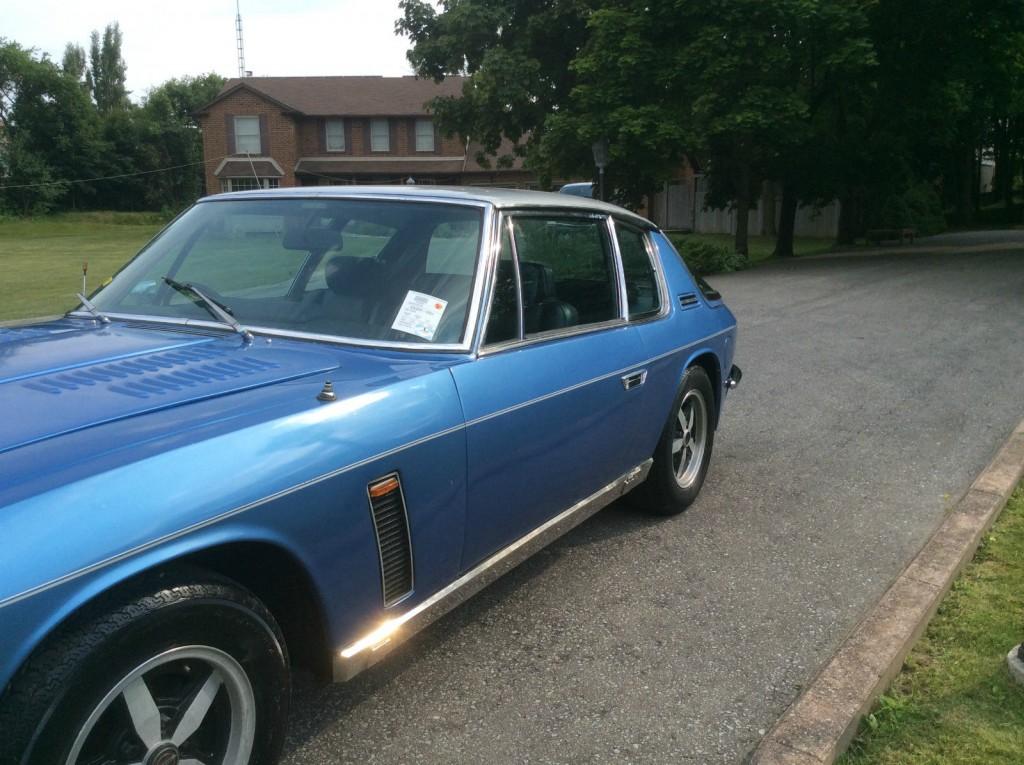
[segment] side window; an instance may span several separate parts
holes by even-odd
[[[657,277],[645,241],[644,235],[641,231],[616,223],[617,237],[622,260],[630,320],[658,313],[661,307]]]
[[[489,319],[486,328],[484,344],[488,345],[518,339],[519,335],[519,316],[518,293],[511,239],[508,232],[508,228],[503,226],[503,234]]]
[[[615,319],[619,316],[616,281],[610,245],[604,219],[522,216],[513,219],[515,245],[519,263],[524,330],[527,335]]]

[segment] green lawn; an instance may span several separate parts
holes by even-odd
[[[113,273],[145,244],[162,226],[157,215],[141,214],[81,213],[60,215],[31,219],[0,219],[0,282],[4,288],[0,297],[0,320],[14,319],[60,313],[76,305],[75,293],[81,290],[82,262],[89,261],[88,290],[92,290]]]
[[[1019,765],[1024,762],[1024,687],[1015,682],[1007,670],[1005,655],[1024,638],[1024,486],[1018,490],[973,561],[957,581],[927,631],[909,655],[903,669],[886,696],[864,723],[850,751],[839,760],[840,765]]]
[[[834,250],[835,238],[797,237],[794,242],[794,254],[798,256],[820,254]],[[749,259],[752,264],[771,258],[775,247],[775,236],[758,235],[749,237],[748,245],[749,251]],[[705,242],[722,246],[733,247],[735,237],[730,234],[711,234],[697,233],[683,234],[671,233],[672,242],[691,241]]]

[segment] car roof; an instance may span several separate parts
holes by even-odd
[[[239,199],[300,197],[305,198],[369,198],[384,197],[414,201],[436,201],[482,203],[490,204],[500,209],[546,209],[610,214],[646,227],[654,228],[655,224],[626,208],[592,199],[554,192],[531,191],[514,189],[476,187],[391,185],[385,186],[348,186],[305,186],[266,190],[223,193],[209,196],[199,201],[217,201]]]

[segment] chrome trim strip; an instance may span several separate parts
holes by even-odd
[[[699,339],[685,346],[681,346],[648,359],[639,361],[626,367],[590,379],[537,397],[505,408],[489,414],[467,421],[466,426],[467,428],[480,423],[580,388],[588,385],[621,375],[677,354],[682,353],[700,344],[734,331],[734,327],[730,327]]]
[[[543,548],[622,496],[645,478],[653,461],[648,459],[591,495],[570,507],[485,560],[454,581],[402,615],[386,620],[381,626],[352,643],[339,649],[334,658],[334,681],[346,681],[380,660],[398,645],[442,616]]]
[[[0,600],[0,608],[7,607],[27,598],[155,548],[162,544],[175,540],[303,489],[374,462],[438,438],[463,430],[466,425],[460,424],[432,434],[428,435],[307,480],[193,524],[69,573]]]
[[[385,458],[435,439],[446,436],[482,422],[599,381],[625,373],[639,366],[646,366],[667,357],[684,352],[695,346],[734,331],[736,327],[729,327],[690,343],[621,369],[538,397],[420,438],[307,480],[246,504],[242,505],[97,562],[0,600],[0,609],[123,560],[212,525],[307,487],[359,468],[376,460]],[[215,327],[223,329],[222,324]]]

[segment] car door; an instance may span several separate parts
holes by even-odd
[[[619,477],[642,461],[629,434],[644,389],[643,346],[627,319],[620,265],[610,223],[605,216],[531,212],[505,216],[501,221],[500,246],[489,316],[478,360],[452,369],[467,421],[468,474],[467,519],[463,561],[464,570]]]

